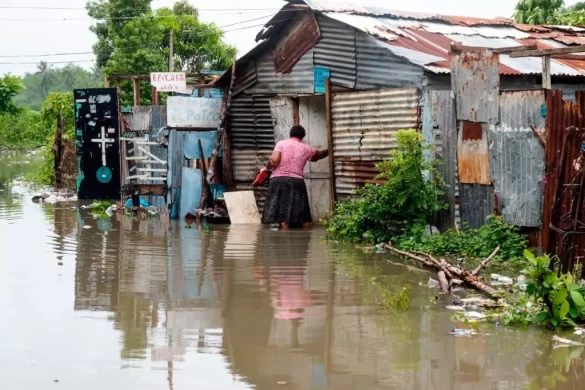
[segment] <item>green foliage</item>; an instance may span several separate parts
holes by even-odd
[[[402,234],[416,225],[424,224],[427,219],[438,211],[447,207],[439,199],[442,194],[439,188],[440,178],[433,164],[425,161],[421,135],[414,130],[402,130],[397,133],[398,148],[393,151],[391,159],[376,165],[379,172],[377,177],[383,184],[366,184],[363,188],[356,191],[357,198],[338,203],[335,214],[325,222],[328,230],[341,240],[348,241],[384,242]],[[429,172],[436,178],[434,182],[423,178],[423,172]]]
[[[532,24],[549,24],[553,23],[556,14],[561,10],[564,5],[564,0],[520,0],[516,5],[514,15],[514,19],[517,23]]]
[[[39,147],[44,144],[49,132],[47,128],[43,126],[41,119],[41,115],[37,112],[21,108],[18,112],[9,114],[8,113],[0,115],[0,147],[8,149],[17,149],[22,150]]]
[[[527,287],[526,291],[528,295],[533,297],[536,303],[540,305],[542,309],[535,317],[535,322],[554,327],[572,327],[576,326],[575,321],[585,319],[585,301],[584,297],[585,291],[582,286],[576,283],[572,274],[568,273],[559,276],[558,272],[550,267],[551,263],[551,259],[547,255],[535,257],[530,251],[526,250],[524,254],[529,263],[527,267],[522,272],[527,278]]]
[[[18,109],[13,100],[16,95],[24,88],[22,81],[19,77],[7,74],[0,78],[0,114],[13,114],[17,113]]]
[[[46,63],[41,62],[37,68],[37,72],[31,73],[26,73],[23,79],[24,89],[15,97],[14,101],[16,105],[38,111],[41,109],[42,104],[51,92],[72,92],[73,89],[84,88],[95,88],[100,86],[103,82],[103,77],[98,69],[94,68],[90,72],[81,67],[71,64],[61,68],[55,68]]]
[[[522,272],[526,278],[522,283],[525,287],[525,293],[521,293],[509,299],[510,305],[506,307],[502,314],[504,324],[519,325],[539,324],[551,328],[561,328],[574,327],[585,319],[585,291],[582,286],[576,283],[572,274],[559,274],[557,267],[551,265],[552,259],[547,255],[537,256],[525,249],[524,256],[527,266]]]
[[[112,207],[112,203],[107,201],[95,201],[88,207],[90,207],[92,214],[93,217],[97,219],[100,218],[110,218],[110,217],[106,212],[111,205]]]
[[[98,0],[88,2],[87,7],[90,16],[102,20],[92,27],[92,31],[97,35],[98,41],[93,48],[97,58],[97,64],[109,75],[116,74],[148,74],[154,71],[165,71],[169,69],[170,38],[172,32],[174,49],[173,62],[176,71],[196,72],[206,69],[226,69],[235,58],[237,50],[223,42],[223,33],[215,24],[204,23],[199,20],[197,10],[186,1],[178,1],[172,9],[163,7],[152,12],[150,0]],[[122,104],[131,104],[132,85],[125,81],[122,85]],[[151,100],[151,93],[147,82],[143,82],[141,100],[147,105]]]
[[[498,254],[498,258],[506,260],[514,260],[522,257],[528,243],[526,237],[520,233],[517,227],[504,222],[502,217],[494,216],[488,216],[487,224],[477,229],[469,228],[465,226],[459,230],[452,229],[437,235],[426,235],[424,226],[416,226],[393,242],[402,250],[419,251],[424,251],[438,256],[459,255],[467,257],[480,258],[488,257],[499,244],[502,248]]]

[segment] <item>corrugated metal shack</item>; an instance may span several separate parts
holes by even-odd
[[[135,81],[134,106],[122,110],[120,151],[122,164],[121,184],[138,191],[141,197],[151,205],[164,210],[168,209],[172,218],[184,217],[188,213],[194,214],[198,206],[202,190],[203,178],[198,164],[200,160],[199,141],[206,159],[211,157],[216,135],[216,128],[192,128],[191,124],[180,128],[170,126],[167,115],[168,105],[140,105],[140,91]],[[223,91],[210,84],[200,84],[187,89],[192,90],[192,94],[178,93],[176,96],[194,100],[216,99],[214,106],[220,105]],[[149,76],[117,76],[116,81],[118,88],[121,79],[143,80]],[[153,101],[158,102],[158,92],[153,88]],[[213,196],[220,194],[216,191]]]
[[[585,28],[519,25],[504,19],[485,19],[397,12],[346,1],[339,3],[322,0],[292,0],[257,34],[258,46],[237,61],[235,86],[229,120],[234,178],[238,189],[248,189],[259,167],[264,165],[276,142],[284,137],[292,124],[300,124],[307,128],[309,145],[332,150],[332,165],[325,160],[308,168],[306,174],[314,221],[329,213],[333,187],[336,200],[350,196],[353,190],[374,178],[376,163],[389,157],[396,141],[394,135],[398,129],[419,128],[425,139],[435,146],[435,156],[441,160],[450,208],[438,222],[441,228],[453,227],[458,220],[479,227],[490,213],[500,212],[507,221],[523,227],[541,227],[544,153],[534,136],[531,126],[544,130],[544,116],[540,113],[546,94],[540,89],[542,64],[539,58],[513,58],[506,54],[493,53],[505,48],[535,46],[540,49],[585,44]],[[585,85],[585,56],[583,60],[551,60],[552,87],[563,90],[565,99],[574,100],[574,92]],[[453,44],[495,49],[450,56]],[[326,94],[317,75],[322,68],[328,69],[331,87]],[[227,86],[231,73],[229,69],[216,83]],[[258,190],[257,197],[261,205],[264,194]]]

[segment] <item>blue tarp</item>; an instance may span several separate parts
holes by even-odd
[[[210,158],[212,154],[215,145],[216,135],[217,131],[204,131],[202,132],[197,132],[185,134],[184,145],[184,154],[186,158],[192,160],[199,159],[200,157],[198,142],[198,140],[201,140],[204,156],[206,158]],[[220,147],[219,156],[222,156],[222,150]]]
[[[188,213],[194,214],[195,210],[199,207],[202,191],[202,175],[201,170],[195,169],[196,168],[182,167],[182,174],[180,212],[181,220],[183,220]]]

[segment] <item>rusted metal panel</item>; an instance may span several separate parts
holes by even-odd
[[[494,202],[494,191],[492,186],[477,184],[460,184],[460,205],[461,223],[469,226],[473,228],[478,228],[485,224],[488,216],[494,213],[493,200]]]
[[[450,91],[445,91],[425,90],[424,97],[422,131],[428,141],[434,148],[434,157],[441,162],[438,169],[446,185],[443,190],[445,194],[444,199],[448,206],[448,209],[440,213],[437,217],[437,227],[441,230],[454,227],[458,216],[457,203],[458,190],[457,171],[457,126],[455,116],[455,107],[452,95]]]
[[[356,38],[357,74],[356,89],[365,90],[388,87],[420,87],[424,73],[422,67],[415,65],[404,58],[394,54],[387,48],[385,44],[370,36],[362,32],[357,31]]]
[[[458,134],[457,155],[458,177],[460,183],[473,184],[484,184],[489,185],[491,182],[489,167],[488,146],[486,125],[474,122],[461,121]]]
[[[336,192],[338,201],[351,197],[355,190],[362,187],[367,183],[371,182],[375,182],[374,179],[378,172],[375,165],[382,160],[372,161],[349,160],[335,161]]]
[[[273,149],[232,149],[232,162],[234,178],[236,182],[252,183],[260,169],[265,166],[273,151]]]
[[[274,61],[271,52],[267,49],[256,61],[257,79],[257,83],[245,91],[246,94],[264,95],[279,94],[283,94],[314,93],[314,74],[313,49],[311,49],[299,59],[292,69],[290,73],[286,74],[278,73],[274,66]]]
[[[233,93],[234,97],[239,94],[243,91],[252,86],[257,82],[257,77],[256,64],[255,60],[249,60],[251,61],[242,66],[243,71],[236,70],[237,77],[234,81]]]
[[[541,108],[545,101],[545,95],[544,90],[533,90],[529,91],[511,91],[503,92],[500,96],[500,124],[491,127],[488,134],[490,175],[493,180],[494,188],[498,196],[500,212],[506,222],[514,225],[528,227],[540,227],[543,199],[543,183],[545,163],[544,149],[533,132],[531,126],[544,131],[545,127],[545,119],[541,113]]]
[[[453,53],[450,60],[452,90],[455,91],[457,119],[467,121],[495,124],[498,120],[499,72],[498,74],[499,55],[488,49],[457,53]]]
[[[274,139],[273,122],[270,108],[269,97],[253,96],[242,94],[233,99],[230,109],[229,118],[229,125],[232,147],[235,148],[253,149],[260,148],[272,149],[275,144]]]
[[[277,45],[273,53],[275,70],[279,73],[285,74],[290,73],[293,67],[303,55],[304,55],[318,42],[320,35],[319,25],[313,13],[313,11],[300,13],[291,24],[287,32],[281,39]]]
[[[355,30],[342,23],[336,21],[322,15],[318,15],[317,18],[321,32],[321,36],[314,48],[314,66],[327,67],[330,71],[331,84],[341,86],[348,88],[354,88],[356,83],[357,68],[356,61],[356,55]]]
[[[543,218],[543,251],[560,255],[563,271],[571,271],[575,262],[582,262],[585,257],[585,236],[583,228],[585,221],[585,212],[582,206],[584,201],[579,196],[581,182],[579,171],[583,163],[582,158],[582,146],[585,142],[585,91],[576,91],[576,103],[564,101],[562,90],[547,91],[546,146],[546,179]]]
[[[334,148],[334,152],[336,159],[350,158],[371,161],[376,161],[387,159],[391,156],[391,150],[396,147],[395,133],[400,129],[419,128],[419,92],[415,87],[405,89],[384,89],[360,92],[340,93],[334,95],[332,105],[332,117]]]
[[[152,127],[152,106],[134,106],[132,112],[132,114],[127,116],[128,120],[129,127],[134,131],[149,131]]]

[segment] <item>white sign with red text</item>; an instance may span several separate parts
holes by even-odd
[[[175,92],[182,91],[186,89],[186,76],[184,72],[152,72],[151,75],[151,85],[155,87],[158,91],[163,92]]]

